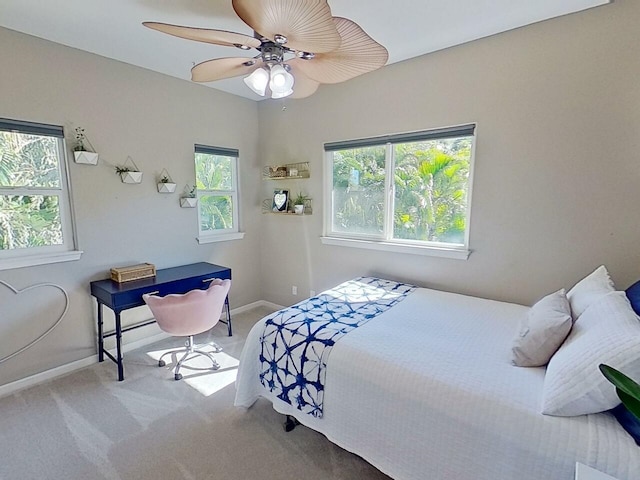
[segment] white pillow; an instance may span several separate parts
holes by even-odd
[[[514,340],[512,348],[512,361],[515,366],[530,367],[546,365],[570,332],[572,325],[571,310],[564,288],[556,292],[546,296],[534,304],[527,314],[521,321],[519,333]]]
[[[587,309],[589,305],[608,293],[615,291],[615,287],[605,266],[599,266],[596,270],[576,284],[567,294],[571,307],[574,322]]]
[[[612,292],[602,297],[590,306],[574,324],[569,336],[550,361],[546,372],[543,389],[542,413],[550,415],[565,416],[573,416],[609,410],[620,403],[614,387],[600,372],[598,366],[603,363],[619,370],[636,380],[640,379],[640,320],[633,310],[624,292]]]

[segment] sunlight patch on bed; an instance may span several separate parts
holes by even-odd
[[[195,355],[183,363],[180,372],[184,377],[179,382],[184,382],[205,396],[209,396],[217,392],[234,383],[236,379],[239,362],[239,360],[224,352],[213,353],[213,356],[220,366],[219,370],[212,370],[209,359],[201,355]],[[163,369],[172,378],[174,365],[184,352],[178,352],[175,354],[167,354],[163,358],[167,364]],[[162,355],[167,352],[173,352],[175,348],[157,350],[146,353],[157,362]],[[206,345],[198,348],[208,352],[215,352],[214,346]]]
[[[403,294],[400,292],[390,291],[382,287],[363,282],[354,280],[340,285],[322,293],[326,295],[354,305],[383,300],[390,300],[398,298]]]

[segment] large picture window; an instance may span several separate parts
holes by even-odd
[[[197,196],[198,200],[199,238],[200,243],[240,238],[244,235],[239,232],[238,191],[238,150],[200,145],[195,145],[195,161]]]
[[[65,157],[63,127],[4,119],[0,119],[0,269],[11,268],[78,259],[81,252],[76,252]]]
[[[342,244],[367,248],[383,248],[397,246],[410,253],[427,253],[426,248],[442,253],[454,252],[453,256],[467,256],[470,191],[475,124],[457,127],[326,144],[326,200],[325,243],[332,243],[331,239],[354,240]]]

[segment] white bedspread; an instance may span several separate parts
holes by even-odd
[[[301,423],[322,433],[339,446],[359,455],[395,479],[508,480],[572,479],[576,460],[624,480],[640,479],[640,449],[609,413],[567,418],[545,416],[539,413],[545,368],[523,368],[510,365],[509,348],[521,317],[529,307],[419,288],[402,302],[345,336],[333,347],[327,365],[323,419],[304,414],[262,389],[259,379],[260,322],[251,330],[242,353],[237,380],[236,406],[250,407],[260,395],[269,398],[278,412],[295,416]]]

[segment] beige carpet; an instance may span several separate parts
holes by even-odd
[[[275,412],[268,401],[261,400],[248,410],[233,407],[235,371],[244,340],[251,326],[270,310],[256,309],[234,317],[234,337],[226,337],[226,325],[219,324],[213,331],[198,338],[199,343],[214,340],[224,347],[224,353],[217,355],[222,368],[215,373],[205,369],[206,364],[198,361],[183,369],[184,379],[176,382],[168,368],[159,368],[154,358],[167,349],[180,345],[180,339],[169,339],[125,355],[125,382],[116,382],[116,365],[108,361],[0,399],[0,480],[53,479],[129,480],[186,479],[274,480],[285,479],[385,479],[389,478],[358,457],[335,446],[320,434],[301,426],[288,434],[282,429],[283,416]]]

